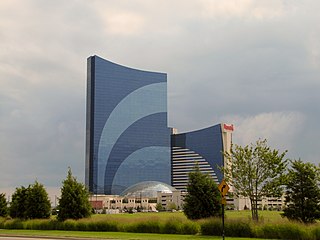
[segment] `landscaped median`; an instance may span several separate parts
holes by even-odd
[[[0,228],[5,229],[45,230],[81,231],[92,232],[121,232],[144,233],[176,234],[199,235],[208,235],[221,236],[222,232],[221,220],[216,218],[204,219],[196,221],[187,220],[182,214],[162,215],[146,214],[114,216],[115,217],[106,216],[101,216],[78,220],[68,220],[61,222],[54,219],[40,220],[28,220],[24,221],[15,219],[0,219]],[[239,237],[271,239],[298,239],[313,240],[320,239],[320,223],[309,225],[291,222],[283,220],[267,221],[256,223],[244,218],[227,218],[225,225],[225,235],[231,237]]]

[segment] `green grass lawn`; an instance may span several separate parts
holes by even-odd
[[[282,218],[280,214],[283,212],[277,211],[259,211],[259,220],[266,223],[268,222],[272,223],[273,222],[277,222],[281,221],[281,222],[285,221],[289,221],[285,218]],[[251,211],[249,210],[243,210],[241,211],[227,211],[226,214],[226,219],[242,219],[246,220],[251,219]]]
[[[147,240],[154,240],[163,239],[167,240],[198,239],[221,239],[221,237],[211,236],[188,235],[166,234],[158,234],[136,233],[110,232],[90,232],[68,231],[53,231],[49,230],[45,231],[31,230],[0,230],[0,236],[4,236],[8,235],[15,236],[37,236],[60,237],[68,237],[72,238],[76,237],[81,238],[85,238],[108,239],[116,239]],[[249,239],[252,240],[255,238],[236,238],[226,237],[226,240],[245,240]]]

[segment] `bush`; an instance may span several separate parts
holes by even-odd
[[[12,219],[14,220],[9,220],[5,222],[3,228],[6,229],[23,229],[23,222],[21,220],[17,219]]]
[[[320,226],[318,225],[309,226],[307,225],[295,223],[284,223],[264,224],[260,224],[254,225],[253,223],[236,220],[230,221],[229,219],[225,224],[225,236],[234,237],[246,237],[250,238],[253,237],[267,239],[299,239],[304,240],[319,239],[320,233]],[[221,219],[214,218],[210,218],[199,221],[200,226],[202,235],[207,235],[222,236],[222,226]]]
[[[115,232],[119,231],[118,224],[114,222],[101,221],[95,222],[94,222],[89,221],[85,223],[87,228],[87,231],[110,231]],[[81,223],[81,221],[78,222]],[[83,231],[82,229],[81,231]]]
[[[80,221],[76,222],[76,227],[77,231],[97,231],[95,230],[90,230],[90,226],[89,222],[83,222]]]
[[[75,231],[77,230],[76,221],[74,220],[68,219],[70,220],[65,220],[63,223],[63,230],[71,231]]]
[[[199,220],[201,232],[202,235],[206,235],[221,236],[222,234],[222,228],[221,219],[219,218],[207,218],[209,219],[204,219],[200,221]]]
[[[182,223],[179,221],[175,219],[169,219],[164,225],[162,229],[161,233],[168,234],[178,234],[182,233],[181,228],[182,230]]]
[[[141,219],[138,218],[128,222],[112,221],[93,219],[69,220],[62,222],[50,219],[37,219],[24,221],[17,219],[10,219],[0,218],[0,228],[7,229],[22,229],[45,230],[87,231],[97,231],[101,232],[108,231],[117,232],[152,233],[177,234],[196,234],[222,236],[222,223],[220,218],[211,218],[193,221],[182,218],[173,218],[166,220],[145,217]],[[292,239],[315,240],[320,239],[320,223],[312,225],[307,225],[299,223],[289,222],[276,222],[272,224],[254,223],[248,220],[242,220],[228,219],[225,223],[225,236],[234,237],[244,237],[251,238],[251,237],[267,239]]]
[[[130,224],[123,226],[123,230],[126,232],[143,233],[160,233],[161,231],[161,227],[159,221],[147,221],[145,222],[139,222]]]
[[[254,235],[252,228],[249,222],[245,222],[240,220],[234,221],[230,221],[225,222],[225,236],[234,237],[253,237]],[[205,219],[201,221],[200,220],[201,234],[204,235],[208,235],[221,236],[222,234],[222,220],[219,218],[208,218],[210,219]]]
[[[29,220],[24,222],[23,227],[24,229],[35,230],[52,230],[53,228],[53,221],[55,220],[42,220],[36,219],[34,220]]]
[[[314,239],[318,239],[316,240],[320,239],[320,225],[319,225],[312,230],[312,234],[314,237]]]
[[[156,210],[159,211],[163,211],[164,209],[161,203],[157,203],[156,206]]]
[[[249,222],[244,222],[239,220],[237,221],[229,221],[225,222],[225,234],[226,236],[235,237],[253,237],[253,233],[252,228]]]
[[[259,226],[258,228],[260,228],[257,232],[257,236],[255,236],[259,238],[278,239],[294,239],[303,240],[314,239],[311,232],[307,230],[307,226],[305,225],[293,223],[285,223],[281,224],[268,224]]]
[[[181,227],[182,227],[181,230],[181,234],[187,234],[194,235],[199,233],[200,231],[200,227],[198,223],[192,221],[188,221],[188,222],[183,223]]]
[[[0,217],[0,229],[3,229],[4,228],[4,224],[6,220],[4,219],[6,218]]]

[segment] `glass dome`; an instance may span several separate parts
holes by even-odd
[[[161,182],[155,181],[144,181],[131,186],[130,187],[123,191],[121,195],[125,197],[133,197],[138,198],[142,197],[155,198],[157,197],[157,192],[159,191],[163,193],[172,193],[173,191],[177,191],[175,188],[167,184]]]

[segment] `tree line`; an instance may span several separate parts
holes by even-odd
[[[311,163],[307,163],[300,160],[290,160],[285,158],[287,151],[281,152],[268,146],[267,140],[259,140],[254,143],[246,146],[232,145],[230,152],[223,152],[224,156],[228,160],[226,166],[221,168],[228,183],[233,189],[232,194],[236,197],[246,197],[250,199],[251,206],[252,220],[259,221],[258,208],[258,203],[264,197],[279,197],[285,194],[285,205],[282,215],[290,220],[294,220],[306,223],[313,223],[320,219],[320,166]],[[198,219],[206,217],[221,216],[221,195],[215,182],[208,175],[204,174],[197,168],[189,174],[189,183],[187,187],[188,194],[185,199],[184,210],[186,216],[190,219]]]
[[[17,188],[12,196],[12,198],[9,208],[4,194],[0,194],[0,216],[4,217],[9,216],[13,218],[26,219],[43,219],[51,217],[51,204],[47,193],[43,185],[36,180],[35,183],[30,185],[27,187],[22,186]],[[92,208],[89,199],[89,193],[83,184],[78,182],[72,174],[70,167],[67,176],[65,180],[63,180],[61,190],[61,196],[59,200],[59,203],[56,209],[57,217],[58,221],[63,221],[67,219],[78,219],[90,216]]]
[[[223,153],[229,164],[221,168],[224,174],[225,179],[229,185],[233,188],[232,194],[237,197],[246,197],[250,199],[252,216],[252,220],[259,221],[258,208],[258,202],[264,197],[279,197],[285,194],[285,205],[282,215],[290,220],[296,220],[305,223],[313,223],[320,219],[320,166],[311,163],[307,163],[300,160],[290,160],[285,158],[287,151],[282,152],[269,147],[266,140],[259,140],[254,143],[246,146],[232,145],[231,151]],[[221,195],[216,184],[209,175],[201,173],[197,166],[194,171],[189,174],[189,182],[187,188],[188,193],[185,198],[183,208],[185,215],[190,219],[197,219],[211,217],[220,217],[222,214],[221,199]],[[7,208],[7,202],[4,194],[0,194],[0,216],[5,216],[9,215],[14,218],[28,219],[41,218],[49,218],[51,213],[51,208],[48,195],[43,185],[36,181],[27,187],[18,187],[12,197],[11,205]],[[92,209],[89,200],[89,193],[83,184],[78,182],[69,168],[66,179],[62,182],[61,195],[57,209],[57,220],[62,221],[69,219],[77,219],[89,217]]]

